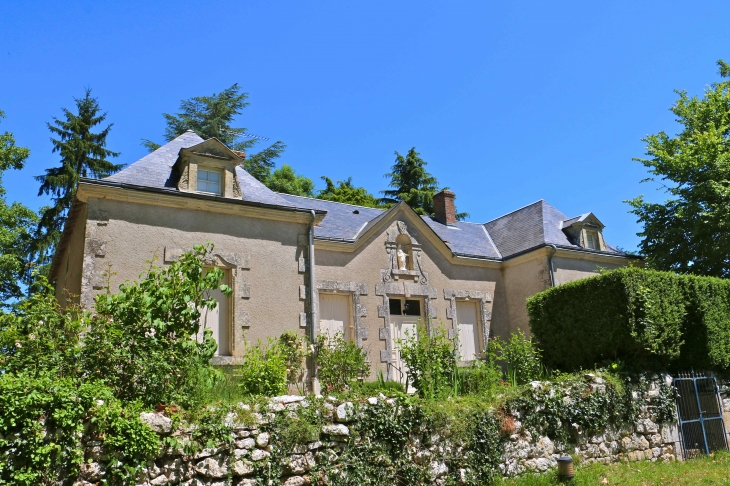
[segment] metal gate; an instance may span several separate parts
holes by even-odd
[[[688,458],[701,454],[709,454],[714,451],[728,449],[722,410],[718,386],[714,377],[693,372],[681,373],[673,381],[676,392],[678,414],[684,457]]]

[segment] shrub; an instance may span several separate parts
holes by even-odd
[[[366,375],[369,370],[365,355],[355,342],[344,340],[342,333],[337,333],[334,337],[329,339],[324,335],[318,336],[315,347],[316,351],[317,375],[324,389],[328,391],[344,391],[349,389],[353,381],[360,376]]]
[[[442,326],[435,327],[429,332],[426,327],[419,323],[417,331],[413,336],[408,336],[401,344],[401,356],[408,368],[407,373],[409,382],[418,390],[419,395],[429,398],[433,398],[452,389],[456,372],[456,357],[454,340],[448,338],[445,330]]]
[[[561,285],[532,296],[527,302],[531,328],[538,345],[543,349],[545,363],[552,367],[570,370],[623,361],[636,368],[661,367],[671,369],[691,367],[725,369],[730,365],[730,282],[718,278],[683,275],[632,268],[624,268],[593,277]]]
[[[282,351],[282,347],[276,340],[269,338],[268,345],[264,346],[259,339],[256,345],[248,346],[243,356],[244,365],[240,369],[240,386],[244,393],[248,395],[277,396],[287,392],[287,363],[286,356]]]
[[[218,269],[203,272],[204,261],[212,249],[211,245],[197,247],[163,269],[151,266],[139,281],[121,285],[118,292],[98,295],[94,314],[74,307],[62,311],[56,302],[52,287],[42,280],[38,290],[29,298],[17,304],[12,312],[0,314],[0,368],[7,373],[22,372],[30,376],[54,376],[103,381],[120,400],[138,401],[148,406],[164,403],[196,404],[200,402],[203,391],[217,381],[220,375],[208,362],[215,352],[216,346],[209,329],[199,341],[189,338],[199,333],[201,309],[215,307],[216,301],[208,296],[208,291],[217,288],[224,273]],[[229,296],[231,289],[222,284],[221,289]]]
[[[538,380],[546,374],[542,361],[541,352],[531,338],[527,338],[520,329],[517,333],[512,333],[509,340],[502,343],[497,340],[492,344],[498,352],[501,358],[506,364],[506,372],[507,378],[512,386],[522,385],[534,380]]]
[[[109,463],[106,477],[116,483],[133,476],[160,449],[159,436],[139,420],[139,408],[134,405],[123,407],[109,388],[99,381],[94,382],[46,376],[32,377],[22,374],[0,374],[0,469],[0,483],[23,485],[52,484],[69,484],[75,480],[84,457],[83,444],[78,440],[82,433],[100,440],[105,451],[114,454],[117,460]]]
[[[301,335],[294,331],[287,331],[280,336],[279,341],[280,349],[286,363],[288,384],[295,385],[301,394],[304,394],[305,388],[303,381],[305,374],[305,360],[309,353],[309,349],[307,345],[307,340]]]

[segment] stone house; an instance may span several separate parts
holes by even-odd
[[[550,286],[593,275],[599,267],[610,269],[630,264],[632,258],[608,244],[603,238],[603,225],[591,212],[571,218],[541,200],[483,224],[455,221],[453,192],[444,191],[434,196],[435,217],[420,217],[405,203],[381,210],[271,192],[242,168],[243,153],[233,151],[216,139],[203,140],[191,130],[104,180],[82,179],[50,272],[61,305],[73,300],[88,308],[107,285],[106,274],[110,268],[112,289],[127,280],[135,280],[154,256],[160,266],[173,260],[194,245],[211,241],[215,251],[208,264],[224,269],[226,283],[234,289],[231,297],[215,294],[220,306],[203,317],[219,344],[215,363],[236,364],[247,344],[295,329],[311,338],[322,333],[342,332],[346,339],[356,341],[369,358],[373,375],[379,370],[398,380],[403,370],[398,351],[398,339],[415,330],[417,322],[445,326],[459,344],[461,359],[466,362],[482,351],[489,336],[507,336],[516,329],[529,330],[525,299]]]

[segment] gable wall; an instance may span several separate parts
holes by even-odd
[[[250,342],[265,341],[270,336],[277,336],[288,330],[304,331],[300,328],[300,314],[306,310],[304,301],[300,299],[299,288],[305,281],[305,274],[299,271],[299,259],[303,249],[297,245],[299,234],[306,234],[308,225],[231,215],[94,198],[88,200],[89,226],[93,231],[87,231],[82,303],[89,308],[93,303],[93,296],[104,290],[106,280],[103,274],[111,264],[112,277],[111,286],[114,290],[124,281],[138,280],[140,274],[149,266],[146,262],[154,258],[157,266],[163,265],[166,252],[176,254],[208,241],[214,244],[214,253],[237,262],[231,269],[237,289],[233,298],[234,330],[234,356],[243,352],[243,339]],[[89,251],[91,240],[104,245],[103,252]],[[94,217],[106,219],[105,223],[100,226]]]
[[[387,338],[383,339],[383,329],[389,326],[383,295],[377,295],[383,283],[382,272],[390,267],[389,255],[386,251],[387,228],[393,228],[394,222],[381,231],[367,239],[357,251],[351,253],[326,250],[315,250],[316,281],[343,282],[352,282],[366,285],[367,295],[359,295],[360,304],[365,308],[366,316],[361,318],[360,323],[365,328],[366,338],[362,340],[362,347],[367,353],[372,364],[371,371],[373,379],[377,369],[387,372],[387,364],[381,361],[381,350],[386,354],[390,344]],[[421,260],[423,271],[428,274],[428,282],[425,287],[410,280],[409,289],[415,287],[430,288],[435,298],[422,298],[431,304],[435,317],[434,324],[442,325],[448,329],[452,328],[451,310],[447,311],[452,305],[451,298],[445,298],[444,290],[472,291],[472,299],[479,300],[479,293],[487,293],[489,297],[486,307],[487,313],[492,314],[495,292],[500,292],[499,288],[502,284],[501,274],[498,268],[487,268],[475,266],[454,265],[447,260],[439,249],[435,247],[422,234],[415,237],[421,245]],[[405,222],[412,231],[416,226],[401,212],[395,219]],[[404,279],[390,282],[390,290],[396,289],[398,285],[405,291]],[[491,325],[491,319],[485,323]],[[500,320],[505,317],[499,314]]]
[[[78,218],[75,221],[70,240],[60,258],[56,278],[56,297],[61,306],[66,307],[73,303],[78,304],[81,291],[81,287],[83,260],[83,252],[85,241],[86,222],[87,212],[87,205],[83,205],[79,210]]]

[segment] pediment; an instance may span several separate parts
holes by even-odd
[[[192,154],[204,157],[209,157],[220,160],[225,160],[237,164],[241,162],[242,158],[235,153],[224,144],[215,138],[212,138],[193,146],[181,150],[181,154]]]

